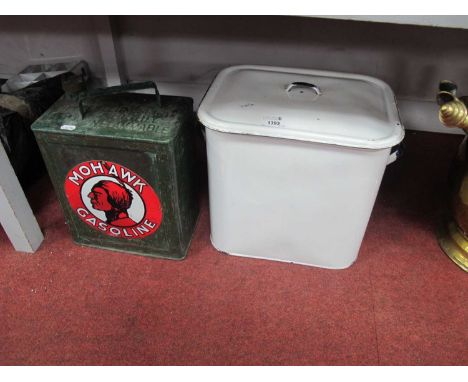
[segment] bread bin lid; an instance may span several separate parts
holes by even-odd
[[[399,143],[404,138],[404,130],[399,118],[395,97],[390,87],[381,80],[367,76],[335,72],[278,67],[241,65],[226,68],[218,74],[204,98],[198,110],[198,117],[206,128],[228,133],[244,134],[306,141],[369,149],[379,149],[391,147]]]

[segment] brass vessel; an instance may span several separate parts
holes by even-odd
[[[450,180],[450,216],[438,233],[438,240],[441,247],[451,260],[455,262],[459,267],[468,273],[468,158],[466,149],[468,136],[467,134],[460,146],[452,168]],[[468,135],[468,97],[462,97],[458,98],[456,95],[457,88],[456,84],[450,81],[442,81],[439,86],[439,91],[437,97],[437,101],[439,105],[439,118],[442,124],[451,128],[455,127],[463,129]]]

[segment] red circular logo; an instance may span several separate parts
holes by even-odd
[[[65,180],[65,193],[72,208],[83,222],[105,234],[114,237],[129,239],[139,239],[153,234],[160,226],[162,219],[162,211],[159,199],[152,187],[141,177],[131,170],[116,163],[100,160],[93,160],[78,164],[69,171]]]

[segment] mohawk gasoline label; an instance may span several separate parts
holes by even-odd
[[[99,231],[110,236],[128,239],[136,239],[143,238],[152,234],[159,228],[162,220],[162,211],[159,199],[152,187],[141,177],[130,169],[113,162],[98,160],[93,160],[78,164],[68,172],[65,181],[65,193],[72,208],[82,221]]]

